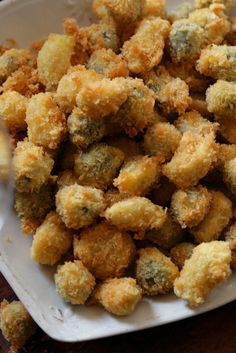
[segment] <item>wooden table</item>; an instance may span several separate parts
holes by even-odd
[[[20,353],[236,353],[236,301],[232,303],[209,313],[190,319],[156,328],[138,332],[137,333],[120,336],[77,344],[63,344],[51,340],[40,331],[35,336]],[[0,273],[0,300],[5,299],[12,300],[16,297]],[[7,353],[9,350],[9,346],[0,334],[0,353]]]

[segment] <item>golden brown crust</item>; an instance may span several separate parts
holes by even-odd
[[[187,260],[192,256],[193,250],[195,247],[195,245],[191,243],[185,242],[175,245],[170,251],[170,256],[172,261],[179,269],[180,270],[182,269],[184,265],[186,260]]]

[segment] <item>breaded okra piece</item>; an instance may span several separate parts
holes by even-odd
[[[169,50],[172,61],[176,64],[183,62],[194,63],[199,57],[202,49],[204,45],[205,41],[204,31],[199,25],[192,22],[187,19],[182,19],[184,20],[179,20],[173,23],[170,33],[168,43]]]
[[[218,80],[215,84],[211,85],[206,92],[206,99],[208,106],[209,113],[210,112],[225,118],[235,118],[236,112],[236,82],[229,82],[222,80]]]
[[[158,17],[165,18],[166,14],[166,0],[144,0],[142,14],[143,19],[145,17],[153,16]]]
[[[208,120],[202,117],[200,113],[196,111],[189,111],[184,114],[177,119],[174,123],[175,127],[183,134],[187,131],[189,131],[205,136],[209,134],[216,134],[216,133],[219,128],[219,124],[217,123],[212,123]]]
[[[37,64],[39,77],[40,82],[49,90],[55,90],[59,82],[63,75],[65,75],[70,66],[70,62],[74,47],[75,43],[74,38],[70,36],[55,34],[50,34],[47,40],[46,40],[38,54],[37,60]]]
[[[14,301],[10,303],[7,300],[3,300],[0,307],[0,328],[4,337],[8,341],[12,344],[13,348],[18,349],[22,347],[31,336],[35,334],[37,327],[35,323],[20,301]]]
[[[168,211],[166,220],[163,225],[159,230],[152,230],[148,231],[145,235],[145,238],[149,239],[160,247],[164,249],[169,249],[177,243],[182,240],[183,236],[183,232],[180,226],[176,220],[170,212],[169,213]]]
[[[130,89],[128,83],[128,81],[124,78],[119,77],[112,80],[104,78],[99,81],[89,83],[84,85],[76,97],[76,102],[78,107],[85,115],[95,119],[100,119],[107,116],[117,113],[122,104],[127,100]]]
[[[128,233],[122,232],[115,227],[106,222],[102,223],[88,228],[82,231],[79,236],[74,238],[74,257],[81,260],[91,273],[97,278],[101,280],[116,277],[123,277],[134,258],[136,250],[134,243],[131,237]]]
[[[204,303],[208,295],[213,288],[227,279],[231,273],[230,267],[231,255],[229,244],[222,241],[213,241],[209,243],[203,243],[197,246],[193,251],[193,253],[190,259],[186,260],[179,277],[175,280],[174,287],[174,291],[177,296],[187,301],[190,306],[194,308]]]
[[[224,229],[228,224],[233,215],[232,212],[232,203],[222,192],[218,191],[211,191],[212,198],[209,211],[206,215],[201,223],[196,227],[191,229],[191,232],[195,239],[197,243],[205,242],[209,242],[219,239],[221,234]]]
[[[225,241],[230,244],[229,245],[231,250],[231,266],[234,270],[236,267],[236,223],[233,223],[230,227],[225,234]]]
[[[106,141],[107,144],[120,150],[124,153],[126,159],[132,157],[144,154],[141,146],[138,142],[134,141],[134,140],[122,135],[121,135],[110,138],[107,138]]]
[[[233,0],[195,0],[195,7],[198,8],[206,8],[213,4],[221,4],[225,6],[226,8],[226,10],[230,10],[233,6]]]
[[[198,225],[204,218],[208,212],[210,208],[212,197],[211,193],[205,188],[200,185],[197,187],[185,190],[179,190],[174,193],[172,197],[171,205],[171,209],[177,220],[183,229],[187,227],[191,228]]]
[[[59,215],[55,212],[50,212],[47,216],[44,221],[36,231],[35,236],[34,234],[31,250],[31,258],[35,261],[39,263],[44,265],[48,265],[52,266],[58,262],[64,254],[66,254],[70,248],[72,244],[72,232],[66,228]]]
[[[196,67],[198,71],[202,74],[213,78],[217,80],[217,79],[229,81],[236,81],[236,47],[234,46],[223,45],[219,46],[215,45],[212,45],[203,50],[202,51]]]
[[[138,26],[134,35],[129,40],[125,42],[123,46],[122,53],[124,58],[128,63],[128,67],[131,72],[136,74],[151,70],[154,66],[158,65],[161,61],[164,53],[165,41],[167,39],[170,29],[170,25],[168,21],[162,19],[158,18],[148,18],[143,20]]]
[[[139,250],[139,257],[136,264],[136,278],[138,283],[141,287],[144,293],[144,294],[153,296],[154,295],[165,294],[169,292],[173,289],[174,281],[178,276],[179,272],[177,266],[166,256],[160,251],[156,248],[149,247]]]
[[[234,157],[234,158],[225,162],[223,166],[223,177],[224,181],[228,186],[234,195],[236,195],[236,157]]]
[[[217,167],[219,170],[223,171],[225,163],[235,158],[236,158],[236,144],[219,144],[218,150],[218,154]]]
[[[53,98],[52,93],[39,93],[39,94],[32,96],[29,101],[27,106],[26,117],[27,128],[29,141],[37,145],[47,148],[52,149],[56,149],[64,137],[67,130],[66,125],[66,121],[64,116],[61,112]]]
[[[179,269],[180,270],[182,269],[184,265],[186,260],[187,260],[192,256],[193,250],[195,247],[195,245],[191,243],[186,242],[182,242],[174,246],[170,251],[170,256],[172,261]]]
[[[205,93],[193,93],[191,94],[192,102],[189,107],[189,110],[191,110],[199,112],[203,117],[211,120],[213,116],[212,116],[213,114],[208,111],[207,106],[206,98]],[[208,85],[209,87],[209,82]],[[206,88],[208,88],[207,86]]]
[[[86,35],[87,36],[88,46],[89,53],[92,53],[97,50],[105,48],[106,49],[112,49],[115,53],[119,52],[120,45],[120,41],[118,36],[116,32],[116,28],[114,24],[111,20],[109,23],[102,22],[101,20],[101,22],[97,24],[93,24],[88,27],[86,27],[82,28]]]
[[[142,0],[104,0],[104,4],[108,9],[110,13],[119,27],[122,26],[133,23],[135,23],[141,15],[142,14],[143,4],[144,1]]]
[[[111,49],[102,49],[95,51],[91,56],[87,64],[88,69],[91,69],[104,76],[108,78],[112,79],[116,77],[127,77],[129,74],[129,72],[127,64],[124,60],[120,55],[116,55]]]
[[[13,165],[15,174],[15,178],[16,188],[19,192],[31,192],[39,190],[42,185],[49,179],[54,163],[53,159],[43,150],[43,148],[35,145],[31,142],[25,140],[18,143],[13,155]]]
[[[92,295],[93,300],[103,306],[106,310],[114,315],[119,316],[126,316],[131,314],[135,309],[137,305],[142,298],[142,292],[141,288],[137,285],[136,280],[132,278],[125,277],[123,278],[116,278],[107,280],[96,287]]]
[[[109,146],[103,143],[93,145],[90,149],[75,155],[75,163],[74,168],[75,172],[78,177],[78,182],[83,185],[87,185],[103,189],[106,189],[107,187],[112,185],[113,180],[118,174],[120,168],[124,160],[124,153],[120,150],[114,147]]]
[[[104,196],[105,200],[105,201],[107,208],[109,208],[114,204],[120,201],[122,201],[129,198],[130,197],[129,195],[124,193],[120,193],[117,189],[111,189],[107,191]]]
[[[11,132],[22,131],[26,130],[27,126],[25,121],[26,115],[27,98],[15,91],[10,91],[3,93],[0,97],[0,119],[4,121],[4,123],[6,126]]]
[[[156,156],[163,162],[168,162],[172,157],[178,147],[181,140],[181,133],[171,124],[167,122],[158,122],[149,128],[148,128],[146,133],[144,137],[144,149],[146,153],[151,155]]]
[[[178,4],[173,11],[172,10],[168,17],[168,18],[171,22],[172,23],[178,20],[185,19],[187,19],[189,15],[195,8],[193,4],[189,2],[184,2],[179,4]]]
[[[68,228],[77,229],[87,226],[93,223],[100,214],[104,211],[105,205],[104,199],[102,191],[95,188],[82,186],[75,184],[70,186],[66,186],[60,189],[56,195],[56,203],[57,211],[61,217],[63,221]]]
[[[236,129],[235,120],[232,114],[233,113],[230,113],[230,117],[226,115],[230,112],[228,111],[229,110],[225,111],[225,116],[216,116],[215,114],[215,121],[216,119],[219,125],[219,132],[220,134],[223,138],[225,140],[229,143],[232,144],[236,144]],[[235,94],[232,92],[233,93],[232,96]],[[233,108],[233,104],[231,107]]]
[[[135,156],[128,159],[121,169],[118,177],[114,181],[114,186],[118,188],[121,193],[125,193],[132,196],[139,196],[146,195],[153,185],[153,184],[158,182],[161,174],[161,166],[159,157],[139,156]]]
[[[81,261],[76,261],[72,262],[67,262],[63,265],[59,266],[55,275],[55,281],[56,289],[58,293],[65,301],[70,303],[74,305],[81,304],[85,304],[85,303],[92,292],[95,286],[95,279],[93,276],[82,263]]]
[[[92,7],[93,12],[96,16],[96,17],[104,22],[109,22],[113,21],[112,15],[111,14],[104,2],[104,0],[93,0]]]
[[[218,150],[214,135],[212,134],[205,135],[203,136],[199,134],[188,131],[184,133],[179,145],[173,157],[170,162],[163,167],[163,174],[173,182],[178,188],[182,189],[189,188],[196,185],[199,181],[201,179],[206,176],[213,166],[217,159],[217,154]]]
[[[142,237],[143,233],[148,230],[154,229],[158,229],[162,227],[166,219],[166,212],[159,206],[155,205],[149,200],[143,197],[132,197],[125,200],[118,202],[114,204],[110,207],[106,209],[104,215],[107,221],[115,225],[122,230],[137,232]]]

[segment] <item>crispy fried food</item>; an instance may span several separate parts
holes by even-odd
[[[43,45],[42,49],[38,52],[37,62],[39,78],[40,82],[49,90],[55,91],[59,82],[70,66],[70,62],[73,50],[74,44],[75,46],[74,37],[70,36],[55,34],[50,34],[48,38]]]
[[[66,254],[70,248],[72,244],[72,232],[66,228],[64,224],[59,216],[56,212],[50,212],[45,219],[41,226],[37,229],[33,239],[31,250],[31,258],[35,261],[41,264],[53,266],[55,264],[61,259],[62,255]]]
[[[236,267],[236,223],[233,223],[230,227],[225,234],[225,241],[229,244],[231,252],[231,266],[234,270]]]
[[[219,131],[220,135],[224,138],[225,141],[232,144],[236,144],[236,128],[235,121],[233,113],[229,113],[231,114],[233,114],[229,117],[226,115],[230,112],[228,111],[229,110],[225,111],[225,116],[215,116],[215,118],[219,124]],[[234,95],[233,91],[232,93],[232,97]],[[231,108],[233,108],[233,105],[231,105]],[[229,104],[230,106],[230,101]]]
[[[208,106],[208,110],[213,113],[220,116],[230,118],[234,118],[236,114],[236,82],[229,82],[222,80],[218,80],[215,84],[211,85],[206,92],[206,99]]]
[[[42,219],[37,218],[33,217],[22,217],[20,221],[20,227],[22,231],[23,234],[27,236],[35,234],[38,227],[41,225]]]
[[[105,4],[104,0],[93,0],[92,9],[97,18],[103,21],[104,22],[108,22],[112,21],[111,15],[110,12]]]
[[[29,101],[27,106],[26,117],[26,121],[28,128],[28,135],[29,141],[37,145],[41,146],[45,148],[53,149],[57,149],[58,146],[63,139],[66,133],[66,121],[64,116],[61,112],[53,98],[53,94],[49,93],[40,93],[31,97]]]
[[[5,339],[11,343],[13,347],[17,349],[22,347],[31,336],[36,332],[37,328],[36,324],[34,322],[20,301],[14,301],[10,303],[6,300],[3,300],[0,307],[0,328]]]
[[[31,142],[25,140],[21,142],[18,142],[13,157],[13,165],[15,173],[15,179],[16,189],[20,192],[31,192],[39,190],[42,185],[49,179],[53,166],[54,162],[48,154],[44,151],[42,147],[38,147]]]
[[[199,59],[196,66],[198,71],[206,76],[209,76],[217,80],[217,79],[229,81],[236,81],[236,46],[221,45],[221,46],[212,45],[203,50]]]
[[[132,196],[139,196],[146,195],[153,185],[158,182],[161,174],[161,170],[160,159],[157,157],[142,156],[138,155],[140,156],[135,156],[128,159],[121,169],[118,177],[114,181],[114,186],[118,188],[121,193],[125,193]]]
[[[3,93],[0,97],[0,119],[3,120],[8,129],[13,133],[17,131],[22,131],[26,130],[26,124],[25,120],[26,116],[26,112],[27,98],[15,91],[10,91]]]
[[[71,142],[79,148],[88,148],[92,144],[98,142],[102,139],[105,134],[106,127],[102,120],[98,120],[92,119],[88,117],[77,108],[76,107],[68,118],[67,123]]]
[[[142,14],[143,4],[144,0],[104,0],[104,3],[107,8],[114,19],[118,26],[123,26],[127,24],[135,23],[141,15]]]
[[[106,143],[109,145],[119,149],[124,153],[126,159],[132,157],[140,155],[144,154],[143,153],[143,151],[141,145],[133,140],[125,136],[120,135],[120,136],[109,138],[106,139]]]
[[[129,198],[130,197],[129,195],[124,193],[120,193],[117,189],[109,189],[105,194],[104,196],[107,209],[108,208],[109,208],[114,204],[120,201],[122,201]]]
[[[206,44],[221,44],[226,36],[231,30],[231,26],[227,16],[225,14],[225,6],[218,4],[213,4],[208,8],[198,9],[190,13],[189,17],[189,21],[190,21],[200,26],[204,31],[206,42]]]
[[[138,283],[141,287],[145,295],[154,295],[165,294],[169,292],[173,289],[174,280],[178,277],[179,273],[177,266],[167,257],[156,248],[152,247],[139,250],[139,257],[137,261],[136,274],[136,278]]]
[[[158,229],[162,227],[167,217],[165,211],[159,206],[155,205],[149,200],[143,197],[133,197],[116,203],[106,210],[104,214],[107,221],[115,225],[120,229],[140,233],[141,238],[144,231],[154,229]]]
[[[102,49],[95,51],[91,56],[87,64],[88,69],[91,69],[104,76],[108,78],[112,79],[116,77],[127,77],[129,74],[129,72],[127,64],[122,58],[120,55],[116,55],[111,49]]]
[[[170,251],[170,256],[172,261],[179,269],[180,270],[182,269],[184,265],[186,260],[187,260],[192,256],[193,250],[195,247],[195,245],[191,243],[186,242],[182,242],[174,246]]]
[[[181,116],[176,120],[174,124],[179,131],[183,134],[188,131],[199,134],[203,136],[206,136],[210,134],[215,135],[219,127],[219,123],[212,123],[208,120],[202,117],[200,113],[196,111],[190,111]]]
[[[147,17],[152,16],[165,18],[166,14],[166,0],[144,0],[142,14],[143,19],[145,17]]]
[[[236,145],[234,144],[228,144],[230,145],[224,144],[219,144],[218,151],[218,155],[217,166],[222,172],[225,164],[225,163],[235,158],[236,158]]]
[[[121,277],[125,275],[127,269],[133,261],[136,250],[131,236],[127,233],[119,231],[116,227],[111,225],[106,222],[102,223],[89,228],[88,228],[81,232],[79,238],[75,237],[74,240],[74,256],[82,261],[83,263],[96,278],[101,280],[116,277]]]
[[[83,185],[88,185],[99,188],[104,189],[112,185],[113,180],[117,175],[122,164],[124,160],[124,153],[120,150],[114,147],[109,146],[103,143],[99,143],[101,144],[96,144],[86,151],[75,155],[75,163],[74,170],[78,177],[78,182]]]
[[[189,106],[189,111],[194,110],[198,112],[204,117],[209,119],[212,120],[212,113],[209,112],[207,108],[207,104],[205,94],[198,93],[200,94],[196,93],[195,94],[191,94],[192,102]]]
[[[169,249],[182,240],[183,236],[183,232],[180,226],[176,220],[170,212],[169,213],[168,211],[166,220],[162,227],[158,230],[154,229],[149,231],[145,234],[145,238],[150,240],[159,246],[164,249]]]
[[[142,292],[141,288],[137,285],[136,280],[132,278],[125,277],[123,278],[118,278],[110,279],[98,285],[92,295],[94,300],[100,304],[109,312],[115,315],[120,316],[126,316],[131,314],[135,309],[138,303],[142,297]]]
[[[78,182],[78,178],[75,173],[71,170],[64,170],[63,172],[58,175],[57,184],[59,188],[59,189],[65,186],[70,186],[76,184]]]
[[[227,8],[225,9],[230,10],[233,6],[233,0],[195,0],[195,7],[198,8],[206,8],[213,4],[222,4]]]
[[[182,3],[177,5],[175,9],[170,14],[168,17],[168,18],[171,22],[172,23],[178,20],[185,19],[187,19],[189,15],[195,8],[193,4],[189,2],[184,2]]]
[[[184,228],[188,227],[191,228],[197,226],[204,218],[208,212],[210,208],[212,197],[211,193],[205,188],[199,185],[197,187],[185,190],[179,190],[174,193],[172,197],[171,205],[171,209],[177,220],[183,229]]]
[[[163,162],[168,162],[172,157],[179,145],[181,138],[181,134],[174,126],[167,122],[158,122],[149,128],[146,133],[144,137],[144,149],[146,153],[151,155],[156,156]]]
[[[232,217],[232,203],[222,192],[218,191],[210,191],[212,198],[209,211],[206,215],[201,223],[196,227],[191,229],[191,233],[192,233],[197,243],[206,242],[210,242],[219,239],[222,232],[227,225]]]
[[[97,50],[105,48],[106,49],[111,49],[116,53],[120,52],[119,51],[120,45],[120,41],[118,35],[117,36],[115,25],[110,21],[109,23],[101,22],[97,24],[93,24],[88,27],[83,28],[87,37],[88,43],[88,49],[89,53],[92,53]]]
[[[127,100],[130,90],[128,82],[125,78],[116,78],[112,80],[104,78],[99,81],[89,83],[84,85],[81,90],[76,97],[76,102],[78,107],[85,115],[95,119],[99,119],[117,113],[122,104]]]
[[[163,167],[163,174],[180,189],[190,188],[191,187],[197,185],[200,179],[207,175],[207,174],[211,169],[214,164],[217,160],[217,153],[218,151],[216,142],[213,134],[203,135],[198,134],[191,131],[188,131],[184,133],[179,145],[171,161]]]
[[[192,22],[187,19],[182,19],[184,20],[179,20],[174,22],[171,29],[169,37],[168,44],[170,54],[172,61],[176,64],[186,62],[193,64],[199,58],[200,54],[205,42],[204,30],[197,24]]]
[[[101,79],[103,76],[98,74],[93,70],[87,70],[83,65],[79,65],[72,67],[68,70],[67,74],[63,76],[58,85],[56,96],[57,102],[62,110],[67,113],[71,112],[76,104],[76,96],[80,91],[84,85],[90,82],[95,82]]]
[[[95,279],[93,276],[82,263],[81,261],[76,261],[72,262],[67,262],[63,265],[58,267],[57,272],[55,275],[55,282],[57,291],[60,296],[67,302],[69,302],[74,305],[81,304],[85,303],[92,292],[95,286]]]
[[[105,207],[104,197],[102,191],[95,188],[82,186],[75,184],[70,186],[66,186],[59,190],[56,196],[56,203],[57,211],[61,217],[63,221],[68,228],[77,229],[87,226],[93,223],[96,219],[103,211]]]
[[[135,137],[138,133],[143,131],[146,128],[154,121],[155,117],[154,109],[155,101],[154,94],[149,88],[145,86],[142,80],[138,79],[128,79],[127,81],[130,90],[128,94],[127,99],[124,103],[120,108],[117,115],[114,117],[114,121],[118,123],[125,131],[130,137]]]
[[[196,307],[203,303],[210,292],[214,287],[228,278],[231,273],[230,267],[231,255],[229,244],[222,241],[213,241],[209,243],[203,243],[197,246],[193,251],[193,253],[190,259],[186,260],[179,277],[175,280],[174,289],[175,294],[188,302],[191,307]]]
[[[149,196],[150,200],[155,204],[167,207],[169,207],[172,196],[176,189],[176,186],[172,183],[169,180],[169,179],[163,176],[162,176],[158,185],[155,185],[151,192]]]
[[[224,163],[223,170],[223,175],[224,181],[229,187],[229,188],[235,196],[236,194],[236,157],[233,157],[235,158],[229,160]]]
[[[145,19],[141,22],[137,28],[135,34],[129,39],[131,40],[125,42],[123,46],[122,53],[124,58],[128,63],[128,67],[131,72],[136,74],[151,70],[155,66],[159,64],[162,59],[164,51],[165,41],[167,39],[170,29],[170,25],[168,21],[162,19],[158,18],[149,18]]]

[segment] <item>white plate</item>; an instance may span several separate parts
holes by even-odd
[[[56,293],[53,280],[53,269],[39,266],[29,258],[31,238],[24,237],[21,233],[16,215],[12,212],[8,216],[0,238],[0,269],[18,296],[39,326],[50,336],[56,340],[69,342],[82,341],[135,331],[161,325],[196,315],[211,310],[236,299],[236,274],[234,274],[227,283],[213,291],[205,304],[196,310],[189,309],[183,301],[171,295],[150,299],[145,298],[132,315],[126,318],[117,318],[96,307],[75,307],[65,304]],[[1,40],[8,38],[15,38],[21,46],[27,45],[31,42],[52,32],[61,32],[63,18],[67,16],[76,16],[81,24],[87,24],[90,20],[90,0],[77,0],[5,0],[0,5],[0,26]],[[170,0],[172,6],[179,2]]]

